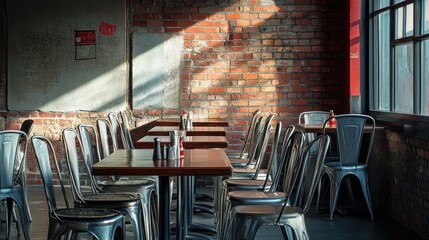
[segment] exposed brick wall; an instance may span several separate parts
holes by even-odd
[[[429,141],[417,138],[404,136],[403,134],[387,130],[383,133],[378,133],[375,140],[373,156],[369,163],[369,176],[370,188],[375,215],[386,215],[401,223],[408,228],[418,233],[427,240],[429,233]]]
[[[133,7],[132,26],[133,31],[157,33],[167,33],[171,32],[183,34],[184,42],[182,73],[182,108],[193,111],[195,116],[225,118],[230,120],[229,136],[230,149],[237,149],[242,142],[252,112],[256,109],[260,109],[267,114],[273,113],[285,123],[295,123],[299,113],[306,110],[333,109],[337,112],[342,112],[344,108],[342,98],[343,84],[345,77],[344,45],[346,20],[345,2],[341,0],[322,1],[318,0],[292,1],[253,0],[241,1],[161,0],[136,1]],[[157,117],[162,110],[151,110]]]
[[[4,111],[0,113],[0,124],[3,124],[2,129],[19,130],[23,121],[30,118],[34,120],[34,125],[30,137],[34,135],[44,136],[51,140],[52,143],[56,152],[56,155],[59,160],[64,160],[65,155],[61,137],[62,130],[69,127],[76,128],[79,123],[86,123],[95,124],[95,120],[98,118],[106,117],[108,113],[102,112],[82,112],[78,111],[74,112],[50,112],[30,111],[26,112]],[[27,179],[29,185],[35,184],[42,185],[33,149],[30,142],[29,142],[27,154]]]

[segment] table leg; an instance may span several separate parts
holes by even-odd
[[[159,217],[159,222],[160,230],[159,234],[160,240],[169,240],[170,238],[170,183],[170,177],[168,176],[160,176],[159,179],[159,205],[160,203],[159,209],[159,213],[160,213]]]
[[[188,177],[186,176],[179,176],[177,180],[178,181],[177,194],[177,202],[176,229],[176,238],[177,240],[181,240],[186,239],[188,231],[188,222],[189,222],[188,218],[188,213],[189,209],[188,208],[188,203],[189,199],[187,196],[188,192]]]

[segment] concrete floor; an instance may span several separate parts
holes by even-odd
[[[376,216],[374,221],[371,221],[366,211],[357,211],[351,212],[346,216],[335,215],[333,221],[330,221],[328,214],[315,214],[314,208],[310,210],[306,216],[306,223],[310,239],[315,240],[333,240],[338,239],[355,240],[366,239],[364,240],[403,239],[424,240],[422,238],[404,228],[391,220]],[[29,188],[31,209],[33,220],[31,224],[30,233],[32,240],[46,240],[48,227],[47,208],[44,192],[42,188],[38,186],[33,186]],[[256,239],[263,240],[268,240],[283,239],[279,227],[273,226],[266,226],[261,228]],[[194,215],[194,222],[213,225],[213,217],[206,213],[196,212]],[[18,235],[14,223],[12,227],[11,239],[24,239]],[[5,235],[5,222],[2,222],[0,238],[4,239]],[[127,239],[133,239],[131,230],[127,226]],[[209,239],[217,239],[213,234]],[[173,215],[172,219],[175,219]]]

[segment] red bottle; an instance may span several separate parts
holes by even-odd
[[[180,152],[180,157],[178,158],[183,159],[184,157],[184,153],[183,140],[183,136],[180,136],[179,143],[179,150],[180,148],[179,154]]]
[[[336,116],[335,115],[333,111],[334,110],[330,110],[329,115],[329,119],[330,117],[329,122],[329,126],[332,127],[336,127],[336,122],[335,118],[330,118],[332,117]]]

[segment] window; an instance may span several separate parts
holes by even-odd
[[[381,114],[389,114],[389,117],[396,116],[405,119],[411,116],[427,117],[429,120],[429,0],[370,0],[369,5],[369,64],[369,107],[372,113]]]

